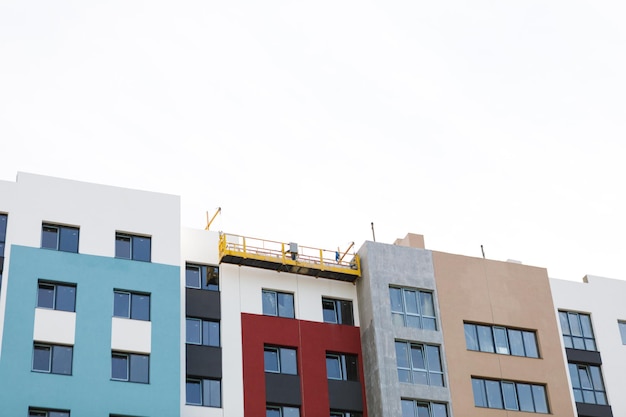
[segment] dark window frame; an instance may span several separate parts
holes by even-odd
[[[115,234],[115,258],[119,259],[123,259],[139,261],[144,262],[152,262],[151,257],[152,251],[152,247],[151,242],[152,236],[146,235],[140,235],[118,231]],[[140,257],[140,252],[135,249],[136,241],[138,239],[144,239],[148,241],[149,248],[148,249],[148,255],[147,259]],[[128,254],[125,249],[123,254],[117,242],[123,240],[128,242]]]
[[[393,324],[400,325],[407,327],[429,330],[438,330],[438,326],[436,314],[435,297],[434,291],[405,287],[389,285],[390,304]],[[399,290],[400,298],[400,303],[394,302],[394,292]],[[424,309],[432,309],[432,314],[430,314]],[[407,300],[411,301],[410,305]],[[416,311],[409,311],[412,309]]]
[[[215,408],[222,408],[222,393],[221,380],[212,378],[200,378],[186,377],[186,393],[185,404],[193,406],[199,406]],[[206,389],[205,385],[208,383],[213,383],[215,382],[219,383],[219,396],[217,404],[213,401],[214,399],[211,395],[207,402],[207,400],[205,395]],[[199,386],[200,394],[200,403],[190,402],[188,396],[188,384],[194,384]]]
[[[550,407],[548,401],[547,390],[547,386],[543,384],[505,380],[498,380],[476,377],[471,377],[475,407],[482,408],[498,409],[514,411],[521,411],[542,414],[550,414]],[[526,395],[530,395],[532,409],[526,408],[528,404],[526,400],[530,399]],[[542,400],[535,397],[538,396],[537,390],[542,392]],[[545,406],[545,411],[536,411],[541,406]],[[522,394],[522,388],[527,392]],[[514,404],[510,402],[514,399]],[[514,398],[510,397],[513,393]]]
[[[219,280],[219,266],[205,264],[193,263],[188,262],[185,266],[185,284],[186,288],[198,289],[210,291],[220,291]],[[199,283],[190,286],[190,280],[189,271],[191,270],[197,270],[198,278]]]
[[[568,363],[568,371],[574,395],[575,402],[589,404],[608,405],[608,401],[603,377],[601,367],[596,365],[573,363]],[[584,372],[585,381],[583,384],[583,373]],[[573,372],[575,369],[576,373]]]
[[[446,387],[445,374],[443,368],[440,346],[401,340],[395,340],[396,363],[398,374],[398,379],[400,382],[413,384]],[[421,357],[425,368],[420,368],[418,364],[413,364],[414,360],[413,349],[421,351]],[[398,352],[398,346],[404,346],[406,354],[404,358],[407,362],[408,366],[402,366]],[[416,374],[425,376],[426,383],[415,380]],[[408,375],[408,380],[402,378],[402,375]],[[433,358],[435,349],[437,358]],[[434,365],[437,365],[439,369],[434,369]]]
[[[38,280],[36,308],[70,312],[76,312],[77,286],[75,283],[56,282],[44,280]],[[60,292],[59,289],[73,289],[72,309],[60,308],[59,297],[64,292]],[[46,286],[51,287],[53,292],[52,301],[52,307],[44,305],[45,299],[42,298],[41,290]]]
[[[268,411],[278,411],[278,416],[281,417],[298,417],[301,415],[300,412],[300,407],[287,406],[285,405],[267,404],[266,407],[266,416]],[[298,412],[295,414],[291,413],[294,409]],[[288,412],[290,413],[285,413],[286,410],[290,411]]]
[[[264,348],[264,372],[269,373],[291,375],[299,375],[298,362],[298,356],[297,349],[293,347],[285,347],[265,345]],[[277,366],[277,370],[272,369],[268,369],[268,365],[266,353],[275,351],[276,358],[275,362]],[[285,360],[288,359],[287,353],[290,353],[293,352],[293,357],[295,362],[292,367],[290,363],[290,370],[291,367],[295,368],[295,372],[288,370],[286,371],[286,367]]]
[[[331,352],[327,352],[326,357],[327,379],[331,380],[350,381],[359,381],[358,356],[354,354]],[[329,360],[337,360],[339,372],[339,377],[330,377],[328,363]]]
[[[70,253],[79,253],[80,235],[80,228],[77,226],[62,225],[53,223],[46,223],[42,223],[41,248],[46,249]],[[56,236],[54,246],[44,246],[47,240],[44,233],[50,233],[52,230],[56,230]],[[68,242],[71,246],[71,248],[64,248],[66,239],[68,238],[67,232],[71,233],[76,232],[75,245],[74,249],[74,242]],[[47,232],[46,229],[50,229]]]
[[[558,310],[559,318],[564,346],[567,348],[591,351],[598,351],[591,319],[591,314],[580,312],[564,310]]]
[[[402,417],[419,417],[423,414],[417,414],[425,408],[428,410],[428,417],[448,417],[449,413],[448,409],[448,405],[446,403],[405,398],[401,398],[401,403]],[[406,406],[411,407],[410,414],[409,416],[405,416]]]
[[[70,410],[65,410],[55,409],[36,407],[29,407],[28,414],[29,417],[70,417]],[[54,412],[56,414],[50,414]]]
[[[267,289],[262,289],[262,303],[263,315],[270,316],[288,318],[295,318],[295,294],[293,293]],[[281,312],[281,298],[290,299],[290,308],[285,311],[284,306]],[[272,312],[265,307],[267,306],[266,299],[269,299],[265,296],[273,296],[273,300],[272,302],[274,307]]]
[[[325,323],[349,325],[354,327],[354,317],[353,304],[352,300],[338,299],[327,297],[322,297],[323,320]],[[326,312],[332,312],[332,319],[328,319],[330,315]]]
[[[73,371],[73,346],[67,345],[52,344],[48,343],[35,342],[33,345],[33,353],[31,367],[32,372],[71,376]],[[57,367],[55,371],[55,362],[62,360],[61,357],[62,353],[59,351],[62,349],[70,349],[69,368],[68,372],[59,371]],[[48,350],[48,364],[47,369],[39,368],[35,368],[36,362],[37,350]]]
[[[150,355],[148,354],[129,353],[129,352],[112,351],[111,358],[112,362],[111,373],[111,380],[116,381],[137,383],[146,384],[150,384]],[[147,358],[147,374],[144,379],[142,374],[140,379],[135,373],[133,376],[133,358],[139,358],[137,357]],[[126,377],[124,378],[115,377],[113,367],[113,357],[121,358],[125,357],[126,365]]]
[[[118,289],[114,289],[113,317],[123,318],[135,320],[147,321],[151,321],[151,311],[152,305],[151,294],[147,293]],[[133,302],[134,297],[148,297],[148,305],[147,318],[142,318],[138,317],[138,313],[133,314]],[[122,315],[116,314],[116,294],[128,294],[128,309],[127,307],[128,315]]]
[[[209,320],[193,317],[186,317],[186,332],[185,343],[188,344],[217,347],[221,347],[221,324],[219,320]],[[188,327],[187,328],[188,321],[196,321],[200,322],[199,330],[200,336],[200,342],[198,343],[189,340]],[[207,343],[205,343],[205,323],[210,324],[210,323],[217,324],[217,344],[211,343],[211,331],[207,338]]]
[[[467,350],[481,352],[513,356],[532,358],[541,358],[537,334],[536,330],[531,330],[487,324],[483,324],[471,322],[464,322],[464,330]],[[512,346],[512,335],[516,335],[519,333],[523,354],[519,354],[519,347]],[[490,338],[490,342],[489,346],[484,346],[485,342],[481,336],[486,336],[489,331]],[[533,344],[531,345],[531,335]]]

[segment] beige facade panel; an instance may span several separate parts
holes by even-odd
[[[437,252],[432,252],[448,367],[448,377],[454,415],[470,417],[531,415],[517,411],[475,407],[471,377],[545,385],[550,414],[561,417],[575,417],[567,376],[547,273],[545,269],[509,262],[495,261]],[[501,326],[536,331],[540,359],[468,350],[465,341],[464,322]]]

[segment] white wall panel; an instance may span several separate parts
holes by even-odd
[[[46,342],[56,344],[75,345],[75,335],[76,313],[49,309],[35,308],[35,314],[33,340],[41,342]]]
[[[151,322],[149,321],[128,319],[126,318],[112,317],[112,329],[111,346],[112,350],[116,350],[149,354],[151,351]]]

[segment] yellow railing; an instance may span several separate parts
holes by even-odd
[[[231,234],[220,233],[219,245],[220,259],[225,255],[237,256],[285,264],[306,266],[323,270],[331,270],[352,275],[360,276],[360,263],[358,255],[342,253],[338,251],[327,250],[292,244]]]

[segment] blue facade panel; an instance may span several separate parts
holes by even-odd
[[[72,417],[107,417],[111,414],[146,417],[153,416],[178,416],[180,412],[180,274],[179,267],[152,263],[62,252],[12,245],[7,291],[4,331],[0,361],[0,416],[27,416],[28,406],[55,409],[70,409]],[[39,373],[31,371],[32,364],[34,320],[39,279],[43,280],[76,284],[76,323],[72,376]],[[111,336],[114,288],[151,294],[151,326],[150,383],[144,384],[111,380]]]

